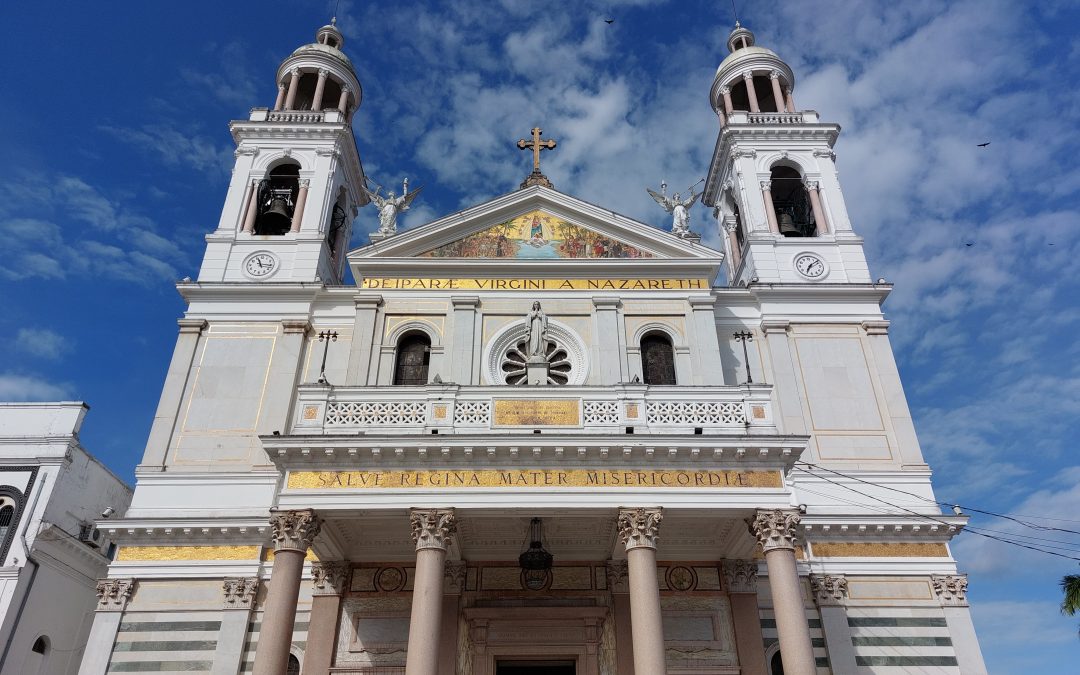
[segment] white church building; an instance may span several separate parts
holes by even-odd
[[[407,231],[396,231],[395,216],[413,196],[370,193],[350,121],[361,103],[361,85],[332,24],[285,59],[277,72],[278,100],[230,126],[237,148],[232,182],[196,279],[177,284],[187,306],[126,517],[97,522],[120,547],[108,573],[80,673],[183,672],[330,675],[786,675],[986,672],[951,545],[968,519],[937,507],[898,371],[882,306],[892,287],[872,274],[840,188],[833,148],[841,129],[796,104],[792,69],[738,26],[699,113],[720,122],[702,199],[723,235],[724,251],[705,247],[682,219],[691,196],[655,195],[676,218],[669,232],[559,191],[540,170],[541,131],[519,144],[534,151],[533,169],[519,189]],[[346,251],[357,210],[374,200],[383,224],[369,245]]]

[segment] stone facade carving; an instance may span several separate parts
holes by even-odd
[[[416,550],[429,549],[440,549],[445,551],[449,546],[457,527],[454,511],[450,509],[431,509],[429,510],[411,510],[410,515],[410,523],[412,530],[412,537],[416,545]]]
[[[722,572],[725,591],[729,593],[757,593],[757,563],[750,560],[724,560],[722,566]]]
[[[848,595],[848,581],[843,575],[812,575],[810,579],[811,587],[818,606],[833,606],[842,604]]]
[[[610,592],[615,593],[629,593],[628,580],[628,563],[624,560],[608,561],[606,565],[606,571],[607,587]]]
[[[305,552],[309,549],[314,539],[319,533],[321,526],[319,519],[313,510],[303,510],[279,512],[271,514],[270,523],[275,551],[294,550]]]
[[[100,579],[95,587],[98,599],[97,611],[124,611],[135,587],[135,580],[130,578]]]
[[[444,575],[445,582],[444,587],[444,591],[449,594],[458,595],[466,590],[467,570],[467,564],[463,561],[446,561]]]
[[[311,567],[314,595],[342,595],[347,589],[349,579],[350,563],[343,561],[313,562]]]
[[[785,549],[794,550],[796,541],[796,530],[801,520],[798,512],[794,510],[775,509],[758,511],[753,519],[748,523],[751,533],[757,540],[762,549],[766,553],[775,549]]]
[[[943,606],[968,606],[966,595],[968,583],[967,575],[931,575],[931,582],[934,592]]]
[[[625,544],[627,551],[640,547],[655,548],[659,537],[658,529],[663,517],[662,508],[648,508],[621,509],[618,516],[618,527],[621,541]]]
[[[249,610],[253,608],[256,599],[260,580],[256,577],[228,577],[223,580],[223,608]]]

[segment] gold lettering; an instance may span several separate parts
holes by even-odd
[[[290,472],[287,482],[289,490],[339,490],[404,489],[424,487],[437,487],[442,489],[495,488],[526,488],[548,486],[583,487],[656,487],[700,489],[779,488],[784,487],[780,471],[770,470],[738,471],[728,470],[704,471],[654,470],[630,470],[608,471],[585,469],[565,469],[561,470],[527,469],[513,471],[481,470],[320,471],[306,472]]]

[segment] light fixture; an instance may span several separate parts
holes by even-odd
[[[543,547],[542,522],[541,518],[533,518],[530,523],[529,532],[529,547],[519,555],[519,565],[522,570],[525,587],[530,590],[541,590],[548,582],[553,562],[553,555]]]

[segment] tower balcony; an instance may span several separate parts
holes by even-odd
[[[625,383],[612,386],[464,386],[453,384],[434,384],[415,386],[334,387],[315,383],[299,386],[291,435],[345,436],[350,435],[517,435],[521,434],[566,435],[726,435],[777,435],[771,399],[772,385],[762,384],[734,386],[653,386]]]
[[[267,108],[255,108],[250,111],[249,121],[258,122],[297,124],[332,123],[336,124],[346,122],[346,115],[337,109],[327,109],[319,111],[307,110],[271,110]]]
[[[753,112],[734,110],[727,117],[727,124],[764,125],[786,125],[815,124],[819,122],[819,116],[816,111],[810,110],[795,112]]]

